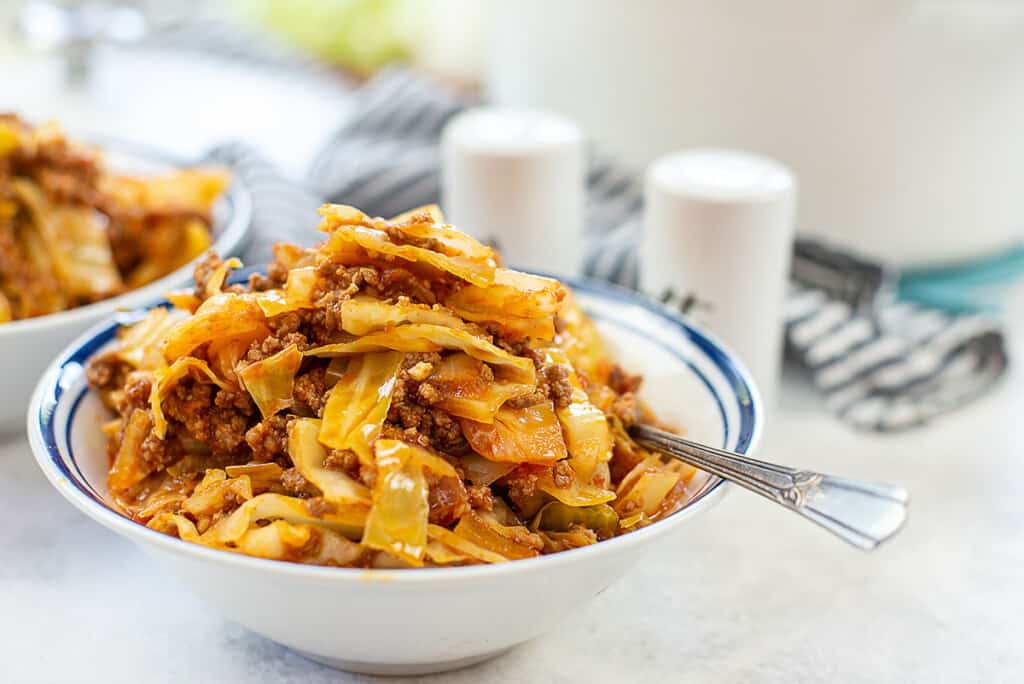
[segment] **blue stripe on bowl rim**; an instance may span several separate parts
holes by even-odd
[[[62,435],[69,452],[66,459],[57,440],[57,410],[65,393],[71,384],[80,379],[89,358],[111,341],[120,327],[138,321],[148,310],[158,306],[171,307],[168,301],[162,300],[147,307],[118,314],[83,333],[51,366],[42,378],[34,396],[27,419],[28,430],[39,436],[50,462],[75,488],[110,514],[128,520],[112,509],[102,496],[89,484],[71,451],[71,433],[75,414],[89,390],[84,383],[67,413]],[[759,395],[746,369],[712,337],[660,303],[623,288],[591,280],[565,278],[564,282],[574,291],[638,307],[670,324],[711,361],[734,392],[738,410],[739,422],[735,452],[746,453],[755,445],[760,435]],[[716,400],[726,434],[722,436],[728,442],[729,423],[722,398],[706,375],[681,353],[667,344],[657,341],[660,347],[686,365],[702,382]],[[713,475],[710,480],[680,512],[693,507],[719,490],[726,482]],[[251,274],[264,272],[261,268],[251,267],[235,272],[228,283],[245,282]],[[618,320],[587,312],[595,318],[610,320],[634,333],[644,332]],[[160,537],[167,536],[139,525],[142,529]],[[574,549],[557,555],[569,554],[583,549]]]

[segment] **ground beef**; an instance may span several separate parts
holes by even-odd
[[[444,244],[435,238],[425,237],[420,237],[407,233],[399,225],[382,223],[377,226],[385,232],[393,243],[398,244],[405,244],[445,254],[449,253]],[[421,220],[424,222],[431,223],[432,219],[428,216]]]
[[[387,421],[401,432],[401,438],[444,453],[462,453],[467,447],[459,422],[448,413],[432,406],[442,398],[439,390],[429,383],[417,380],[415,376],[421,375],[417,369],[427,365],[433,367],[440,363],[442,357],[437,353],[413,353],[407,354],[397,377]]]
[[[314,496],[306,501],[306,508],[311,517],[322,518],[326,515],[332,514],[337,512],[337,506],[333,503],[320,496]]]
[[[145,409],[149,408],[152,383],[151,375],[147,372],[134,371],[128,374],[123,386],[124,390],[116,407],[120,415],[128,417],[135,408]]]
[[[568,369],[560,364],[549,364],[534,362],[537,364],[537,388],[530,393],[510,400],[505,404],[511,408],[525,408],[551,399],[556,408],[566,408],[571,402],[574,389],[570,379]]]
[[[356,479],[360,479],[360,472],[361,464],[356,453],[347,449],[343,450],[329,449],[323,464],[325,468],[344,472]]]
[[[274,336],[285,336],[299,332],[304,322],[303,316],[298,311],[290,311],[278,315],[268,319],[267,324]]]
[[[97,155],[87,149],[69,145],[62,137],[55,137],[30,147],[19,147],[12,151],[8,158],[11,174],[30,178],[36,181],[51,200],[57,203],[69,203],[95,207],[102,204],[96,188],[100,172]],[[27,128],[15,115],[0,115],[5,122]]]
[[[439,390],[429,383],[423,382],[417,387],[417,398],[420,403],[429,406],[440,402],[443,398]]]
[[[544,364],[539,371],[548,395],[557,408],[566,408],[571,402],[574,389],[569,378],[569,371],[565,366],[558,364]]]
[[[193,292],[196,297],[201,300],[205,300],[207,286],[216,269],[223,264],[223,261],[215,252],[211,251],[206,253],[200,261],[196,263],[193,273],[195,283]]]
[[[294,496],[305,497],[310,497],[319,496],[320,492],[317,488],[306,480],[296,468],[291,468],[284,471],[281,476],[281,484],[288,493]]]
[[[327,393],[330,388],[329,382],[326,376],[326,365],[319,365],[296,377],[294,382],[293,395],[297,402],[313,411],[318,417],[322,416],[327,399]]]
[[[91,358],[86,368],[86,379],[91,387],[100,391],[118,389],[123,388],[127,372],[130,367],[119,359],[116,351],[107,351]]]
[[[489,511],[493,510],[494,502],[493,492],[488,485],[472,485],[467,487],[468,503],[472,509],[477,510]]]
[[[575,474],[572,468],[568,462],[563,460],[556,463],[552,470],[552,478],[556,487],[563,489],[571,487],[575,480]]]
[[[460,426],[456,419],[445,411],[420,404],[415,394],[411,395],[397,383],[387,421],[402,430],[402,439],[416,443],[428,448],[447,453],[463,453],[467,445]]]
[[[627,428],[638,422],[639,416],[638,402],[635,394],[628,392],[617,397],[613,402],[611,408],[611,413],[616,416],[622,421],[623,425]]]
[[[360,293],[382,299],[393,300],[406,296],[410,301],[432,305],[445,299],[461,285],[461,281],[447,275],[433,273],[428,277],[422,276],[405,267],[388,265],[372,266],[350,266],[329,259],[318,267],[319,283],[315,295],[318,299],[318,307],[324,307],[329,313],[329,321],[336,326],[340,321],[336,309],[340,302]]]
[[[628,373],[617,364],[612,366],[609,377],[608,386],[618,394],[634,393],[638,390],[642,383],[643,379],[642,375]]]
[[[23,243],[19,238],[24,217],[17,215],[8,221],[0,221],[0,293],[9,305],[11,316],[15,319],[27,318],[53,312],[62,308],[66,303],[58,281],[54,273],[49,269],[40,269],[29,256]],[[2,189],[4,178],[0,177],[0,191]],[[5,199],[0,192],[0,204]]]
[[[380,276],[377,268],[364,266],[349,266],[338,263],[332,260],[327,260],[320,265],[317,270],[318,278],[317,288],[314,292],[314,296],[319,298],[330,294],[340,298],[346,299],[357,293],[364,287],[378,289],[380,282]]]
[[[538,476],[534,469],[518,467],[499,481],[506,487],[506,496],[519,513],[531,508],[537,492]]]
[[[548,400],[548,394],[545,387],[539,387],[528,394],[513,398],[505,402],[504,406],[514,409],[526,408],[544,402]]]
[[[461,479],[454,477],[438,477],[432,472],[428,470],[427,475],[429,511],[429,521],[434,524],[448,526],[454,523],[470,510],[469,497],[465,486]]]
[[[150,467],[151,471],[156,471],[180,460],[186,453],[178,435],[170,432],[162,440],[151,431],[143,441],[140,450],[140,456]]]
[[[162,403],[165,416],[182,424],[190,436],[208,446],[214,455],[223,456],[234,454],[245,442],[245,435],[251,424],[255,410],[251,401],[241,402],[237,393],[219,389],[215,386],[186,379],[174,386]]]
[[[249,429],[245,434],[245,440],[252,451],[252,459],[261,462],[269,462],[280,456],[287,454],[287,447],[288,441],[287,430],[289,419],[286,415],[277,414],[266,418]]]
[[[294,345],[301,351],[306,350],[309,346],[307,339],[303,334],[296,332],[290,332],[282,335],[273,334],[261,340],[253,341],[246,353],[245,360],[250,363],[259,362],[285,349],[290,346]]]
[[[531,548],[539,552],[543,550],[544,546],[543,538],[539,535],[530,531],[524,527],[519,526],[511,527],[511,540],[517,544]]]
[[[268,275],[264,275],[259,273],[255,273],[250,275],[248,283],[248,290],[255,292],[263,292],[269,290],[283,287],[284,281],[279,282]]]

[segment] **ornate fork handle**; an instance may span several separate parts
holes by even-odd
[[[872,549],[898,532],[906,520],[908,495],[904,488],[890,485],[852,480],[760,461],[732,452],[700,444],[646,425],[635,425],[630,432],[641,445],[683,461],[751,490],[818,524],[853,545],[866,550]]]

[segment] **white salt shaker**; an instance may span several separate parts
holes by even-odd
[[[449,222],[477,238],[494,242],[510,266],[564,276],[578,275],[582,267],[582,240],[584,201],[584,163],[583,136],[578,126],[570,120],[556,114],[538,110],[483,107],[465,111],[452,119],[442,134],[442,208]]]
[[[674,153],[657,159],[648,169],[645,184],[644,234],[641,252],[641,283],[646,292],[663,298],[670,292],[677,298],[691,297],[696,300],[691,313],[736,352],[751,372],[767,405],[773,404],[780,373],[783,327],[782,313],[792,250],[797,183],[789,169],[772,160],[732,150],[697,149]]]

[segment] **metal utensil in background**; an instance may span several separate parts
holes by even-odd
[[[904,488],[892,485],[854,480],[763,462],[729,451],[697,443],[641,423],[630,428],[631,435],[642,446],[683,461],[761,495],[814,522],[858,548],[870,551],[897,533],[905,523],[909,496]]]

